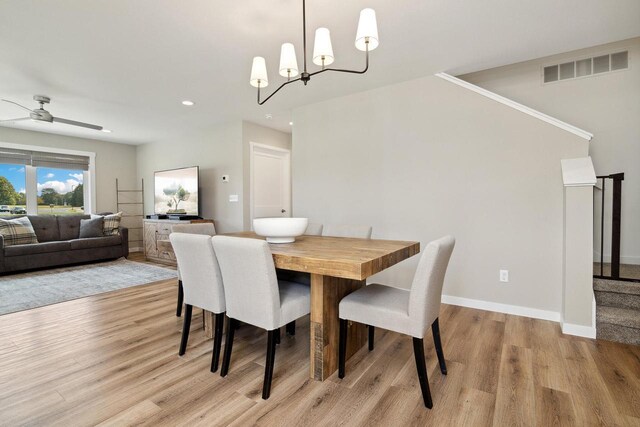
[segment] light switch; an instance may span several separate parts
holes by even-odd
[[[239,200],[239,196],[236,194],[232,194],[234,195],[229,195],[229,202],[238,202]]]

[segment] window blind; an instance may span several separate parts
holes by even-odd
[[[4,148],[0,147],[0,163],[18,164],[29,165],[36,167],[46,167],[62,169],[70,169],[87,171],[89,168],[89,157],[83,156],[64,154],[30,151],[8,148]]]
[[[10,164],[31,165],[31,152],[29,151],[15,149],[5,148],[0,147],[0,163]]]
[[[37,152],[32,152],[31,165],[35,167],[46,167],[64,169],[88,170],[89,162],[89,157],[83,156],[61,154]]]

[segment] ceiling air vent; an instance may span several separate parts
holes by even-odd
[[[582,59],[555,65],[551,65],[543,67],[543,83],[549,83],[564,80],[579,78],[607,73],[613,71],[623,70],[629,67],[628,51],[623,51],[610,54],[596,56],[596,57]]]

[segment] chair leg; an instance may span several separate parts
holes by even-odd
[[[182,315],[182,310],[184,294],[182,282],[180,279],[178,282],[178,295],[176,312],[176,316],[179,317]]]
[[[274,330],[274,335],[275,343],[279,345],[281,343],[281,339],[280,328]]]
[[[431,409],[433,405],[429,387],[428,378],[425,359],[423,339],[413,337],[413,342],[414,352],[418,376],[422,392],[424,403],[427,408]]]
[[[179,349],[179,355],[181,356],[185,354],[189,335],[192,315],[193,305],[185,305],[185,313],[183,321],[183,328],[181,341]]]
[[[236,326],[237,321],[235,319],[229,318],[227,325],[227,333],[225,342],[225,346],[220,376],[224,377],[227,375],[229,368],[232,349],[234,333]]]
[[[441,372],[445,375],[447,374],[446,362],[444,357],[440,334],[439,325],[439,321],[437,317],[436,319],[432,324],[432,332],[436,351],[438,359]]]
[[[265,400],[269,399],[273,373],[275,357],[277,332],[279,332],[279,329],[275,329],[277,330],[268,331],[267,348],[265,371],[263,386],[262,398]]]
[[[291,336],[295,336],[296,330],[295,320],[286,325],[286,333]]]
[[[216,313],[215,316],[214,337],[212,359],[211,368],[211,372],[216,372],[218,368],[222,337],[223,332],[223,328],[225,313]]]
[[[346,350],[347,344],[347,332],[348,320],[344,319],[340,319],[339,334],[339,371],[338,376],[342,379],[345,375]]]
[[[374,349],[374,343],[375,327],[371,325],[368,325],[368,350],[371,351]]]

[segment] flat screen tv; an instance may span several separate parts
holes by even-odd
[[[198,195],[199,181],[199,166],[193,166],[184,168],[154,172],[154,210],[155,214],[181,215],[199,215],[199,199]]]

